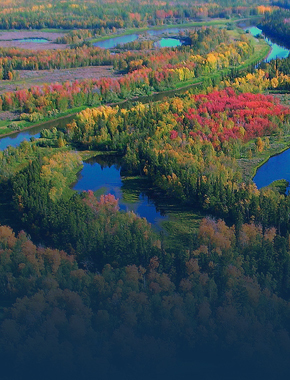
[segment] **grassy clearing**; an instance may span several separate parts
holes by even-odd
[[[161,222],[160,224],[164,232],[164,237],[165,247],[167,246],[174,249],[181,248],[190,248],[195,237],[201,220],[203,216],[201,214],[194,211],[188,210],[188,207],[179,207],[176,205],[168,204],[166,206],[167,208],[166,212],[168,216],[167,220]]]

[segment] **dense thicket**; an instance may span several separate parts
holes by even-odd
[[[0,339],[2,375],[4,379],[15,378],[36,379],[40,372],[45,380],[53,377],[59,379],[66,375],[73,379],[84,379],[96,372],[103,377],[113,379],[118,372],[118,378],[133,378],[142,368],[142,379],[148,376],[157,380],[159,372],[170,379],[181,373],[193,373],[210,378],[214,370],[216,380],[222,378],[230,371],[238,371],[241,380],[245,375],[251,380],[262,374],[265,379],[278,375],[283,377],[287,373],[290,344],[288,320],[290,308],[289,302],[277,297],[273,291],[274,281],[266,269],[274,257],[273,266],[284,269],[285,284],[289,283],[289,247],[270,230],[263,233],[260,227],[250,224],[242,225],[243,236],[236,240],[234,227],[229,229],[221,220],[217,221],[207,218],[202,221],[193,251],[184,255],[184,272],[179,282],[173,281],[171,275],[165,272],[160,263],[169,253],[164,250],[162,258],[153,257],[147,265],[138,267],[134,265],[118,268],[106,265],[100,273],[81,269],[74,258],[61,251],[36,246],[23,231],[16,237],[11,229],[5,226],[0,226],[0,248],[1,305],[6,307],[1,317]],[[265,274],[265,282],[261,287],[255,278],[260,270]],[[208,354],[212,355],[211,364],[204,367]],[[249,265],[252,261],[252,272],[249,276]],[[177,257],[183,253],[175,251]]]
[[[241,220],[250,221],[252,217],[261,222],[264,227],[275,226],[285,232],[288,228],[288,219],[280,213],[288,208],[286,199],[273,194],[260,192],[251,184],[239,184],[242,176],[235,158],[249,157],[253,148],[245,144],[248,140],[256,138],[254,149],[262,151],[270,142],[260,138],[271,133],[288,133],[288,109],[278,104],[273,98],[261,95],[245,94],[236,95],[232,89],[205,95],[187,95],[153,106],[140,105],[128,110],[107,107],[98,109],[86,110],[79,114],[74,122],[68,126],[66,139],[83,147],[92,149],[119,150],[124,156],[126,170],[136,173],[146,173],[155,184],[169,195],[199,206],[215,214],[228,218],[233,224]],[[260,205],[265,202],[270,202],[267,208]]]
[[[98,202],[92,193],[81,195],[75,194],[70,200],[62,196],[62,190],[68,184],[61,178],[66,176],[66,171],[71,171],[74,164],[78,164],[77,158],[63,154],[59,156],[55,155],[48,160],[36,159],[25,169],[11,180],[11,184],[16,207],[19,211],[23,222],[29,232],[36,238],[48,244],[67,250],[71,253],[76,252],[86,260],[90,261],[94,267],[101,268],[107,263],[119,265],[135,264],[139,265],[148,263],[149,258],[154,256],[153,237],[149,232],[149,224],[143,219],[137,218],[136,214],[130,213],[118,212],[118,205],[114,197],[105,196]]]

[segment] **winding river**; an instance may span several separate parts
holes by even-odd
[[[272,59],[281,58],[279,59],[286,58],[287,58],[289,54],[289,50],[288,49],[284,47],[279,45],[271,40],[269,38],[265,37],[266,42],[271,46],[271,50],[269,54],[264,61],[269,63]],[[262,30],[255,26],[252,26],[245,29],[245,30],[252,34],[255,38],[256,37],[262,34]]]
[[[158,227],[160,222],[167,219],[163,212],[159,211],[154,200],[154,193],[148,189],[148,184],[141,181],[123,178],[121,175],[121,169],[119,163],[112,161],[107,157],[97,157],[84,163],[83,169],[79,172],[77,182],[71,186],[75,191],[93,190],[100,194],[112,193],[119,201],[120,209],[127,211],[133,211],[141,217],[145,217],[148,221]],[[277,179],[283,178],[290,181],[290,166],[290,149],[280,155],[273,157],[264,165],[258,170],[256,175],[253,180],[257,184],[258,188],[265,186]],[[70,122],[74,115],[53,121],[50,121],[29,129],[0,139],[0,149],[3,150],[10,145],[15,147],[25,140],[29,140],[31,137],[38,138],[43,128],[61,127]],[[178,33],[181,29],[176,28],[153,31],[149,31],[146,33],[156,36],[163,36],[159,41],[160,46],[176,46],[182,42],[176,38],[164,37],[164,33]],[[118,37],[99,42],[98,46],[106,48],[111,48],[120,43],[124,43],[136,40],[139,36],[138,33],[126,36]],[[287,57],[290,51],[266,39],[272,48],[270,55],[265,59],[268,61],[272,59]],[[173,96],[177,93],[186,91],[184,88],[177,91],[169,91],[148,97],[142,97],[137,100],[144,102],[161,100],[165,96]],[[253,26],[246,29],[254,35],[260,34],[261,30]]]

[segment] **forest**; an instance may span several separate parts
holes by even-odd
[[[288,23],[288,1],[228,0],[213,2],[102,0],[50,0],[2,0],[0,6],[0,295],[0,336],[1,380],[50,379],[203,379],[287,379],[290,368],[290,197],[287,192],[290,178],[282,177],[266,186],[256,186],[255,175],[270,158],[290,148],[290,58],[271,57],[271,49],[263,36],[253,36],[247,27],[258,26],[266,36],[287,47]],[[161,217],[153,223],[137,207],[143,199]],[[108,48],[98,47],[94,43],[137,34],[135,38]],[[97,77],[74,78],[75,69],[90,71],[99,67],[101,74]],[[112,168],[119,173],[111,189],[100,174]],[[170,38],[180,44],[157,47],[154,42]],[[39,46],[40,32],[58,35]],[[70,79],[55,81],[42,79],[62,72]],[[82,179],[87,181],[85,190],[74,190]],[[13,33],[16,39],[6,40],[5,33]],[[91,174],[88,180],[84,169],[89,165]],[[100,172],[91,171],[98,165]]]

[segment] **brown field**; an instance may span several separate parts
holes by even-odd
[[[70,81],[88,79],[106,77],[116,77],[121,76],[114,73],[112,66],[91,66],[87,67],[76,68],[66,69],[40,70],[19,70],[20,79],[13,81],[0,81],[0,94],[9,91],[13,91],[24,88],[29,88],[34,85],[41,85],[45,83],[49,83]]]
[[[4,31],[0,33],[0,47],[14,47],[26,49],[36,50],[59,49],[64,49],[69,46],[66,44],[57,44],[54,42],[56,38],[61,37],[65,35],[65,33],[44,32],[40,31]],[[22,42],[18,40],[24,39],[29,38],[44,38],[50,41],[43,43],[39,43],[24,41]]]

